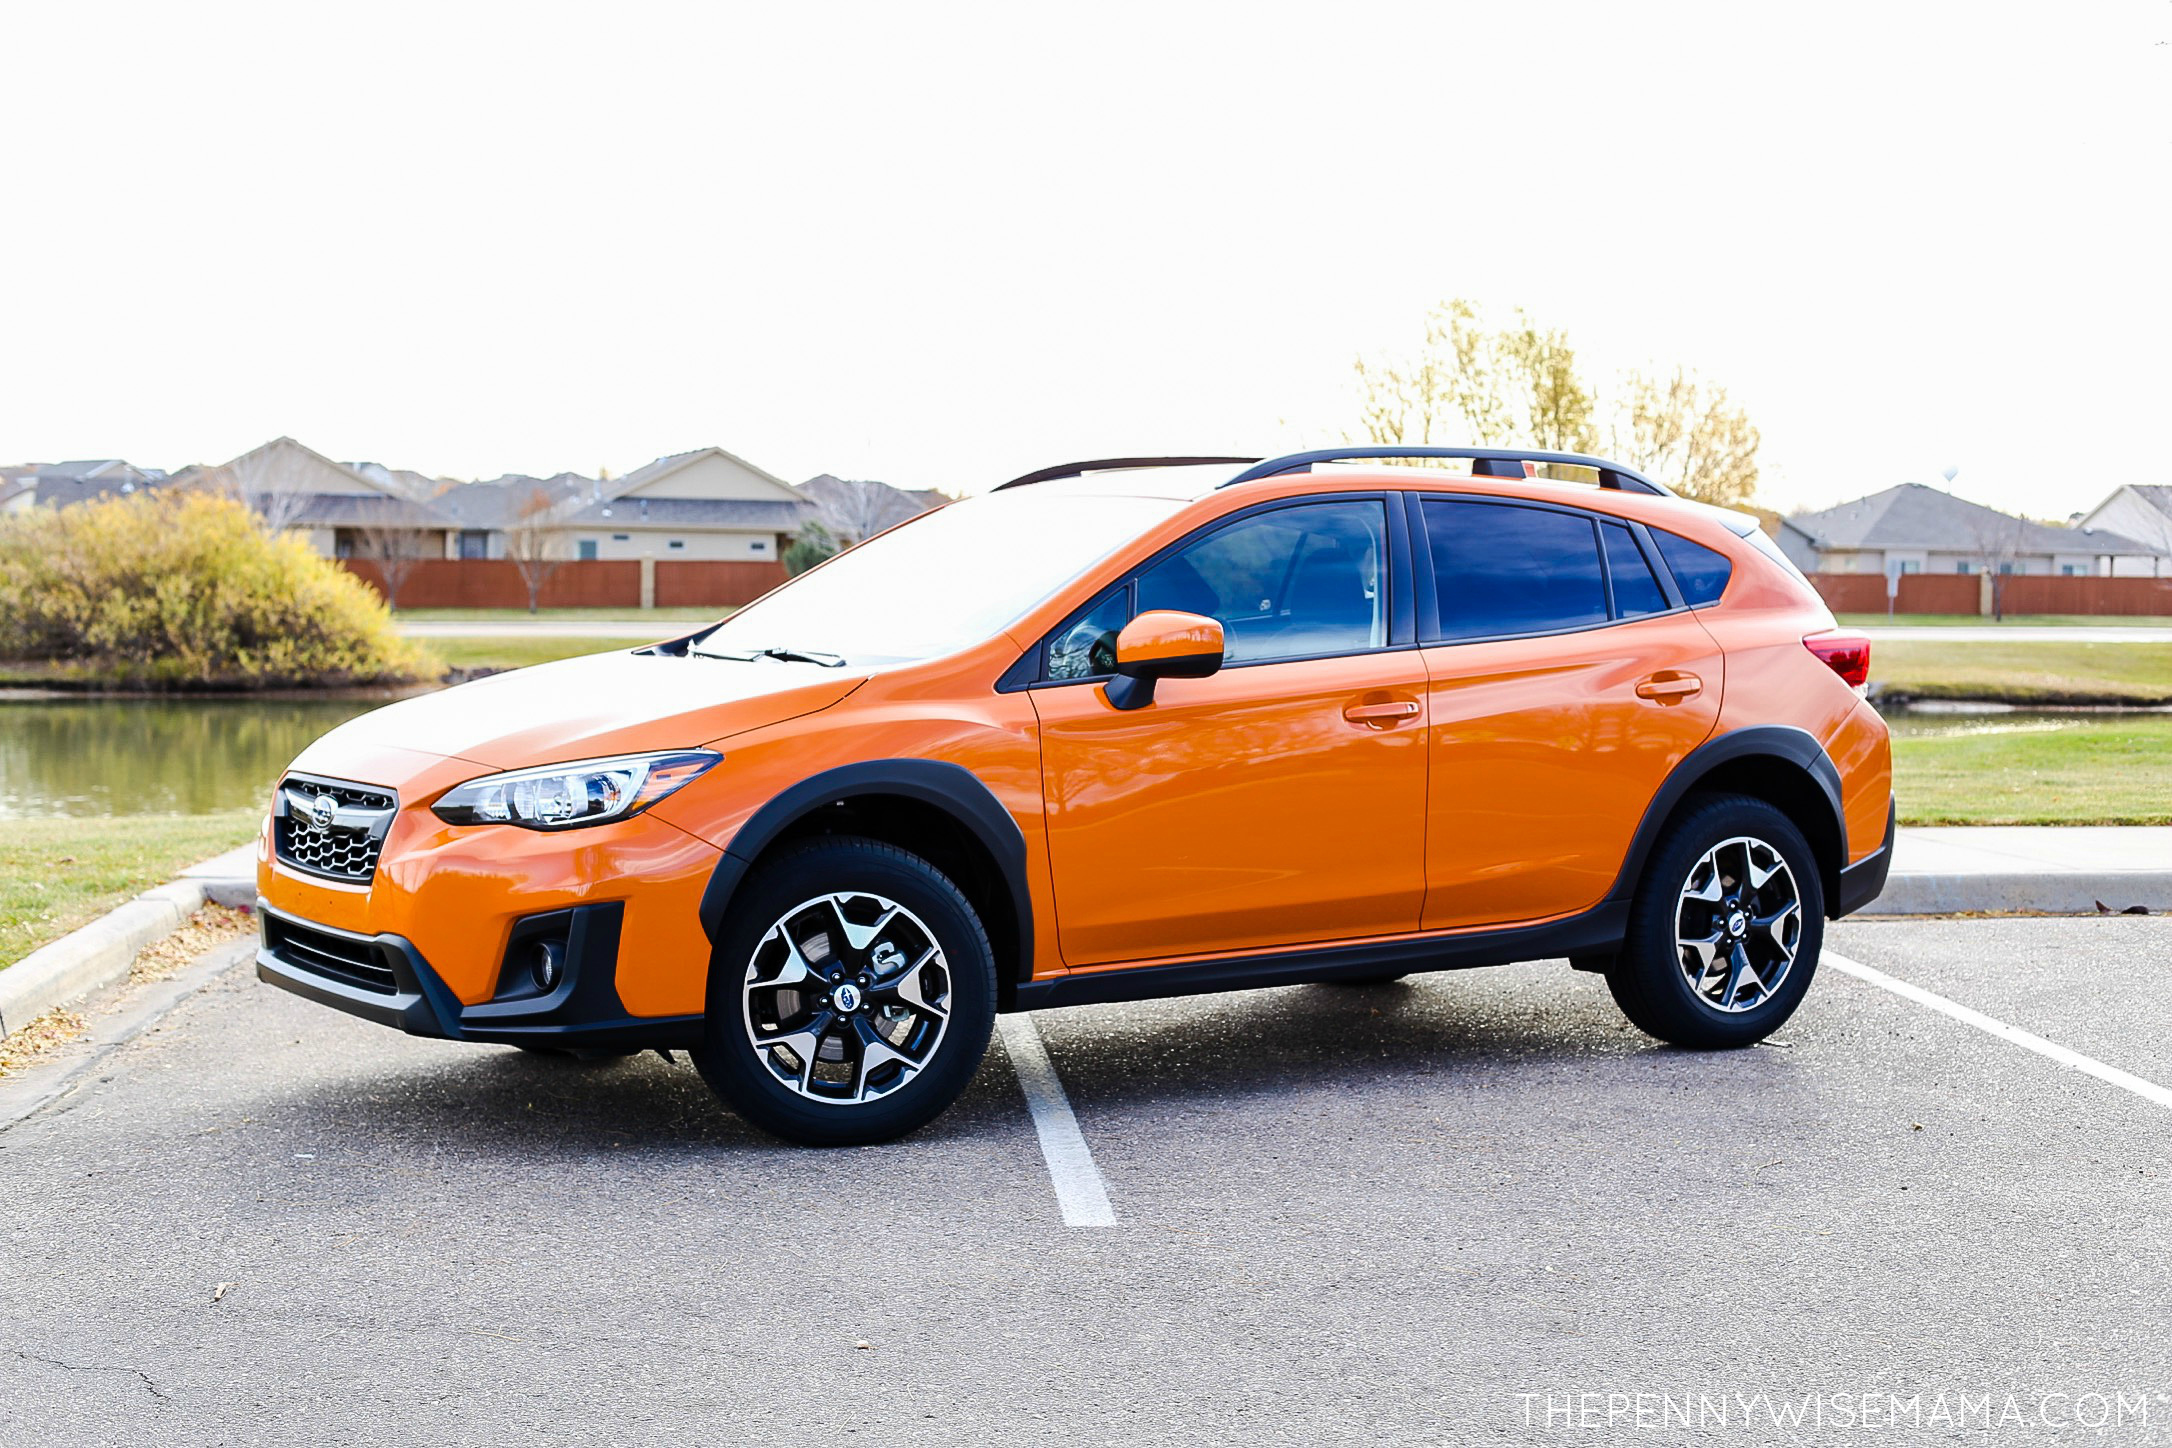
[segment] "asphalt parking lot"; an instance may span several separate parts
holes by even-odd
[[[1310,986],[1034,1016],[1114,1221],[1071,1227],[1016,1072],[998,1047],[959,1106],[920,1135],[887,1147],[821,1153],[774,1144],[716,1107],[690,1067],[650,1056],[598,1068],[405,1037],[317,1008],[231,969],[0,1137],[0,1443],[1314,1442],[2172,1442],[2172,1106],[2135,1088],[2172,1086],[2172,922],[2159,918],[1874,921],[1835,926],[1827,950],[2109,1068],[2109,1080],[1831,965],[1775,1043],[1723,1056],[1665,1049],[1626,1027],[1598,979],[1551,962],[1352,990]]]

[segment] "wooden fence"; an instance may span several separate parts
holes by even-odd
[[[516,563],[502,560],[430,560],[414,562],[400,585],[398,604],[406,608],[462,608],[525,609],[529,604],[528,588]],[[659,607],[729,607],[748,603],[786,579],[781,562],[654,561],[653,604]],[[604,608],[638,610],[644,605],[643,560],[591,560],[560,562],[543,581],[538,601],[542,608]],[[372,560],[342,559],[340,565],[384,594],[382,570]]]
[[[2121,578],[2014,575],[2005,580],[2002,601],[2005,614],[2123,615],[2172,616],[2172,578]],[[1981,610],[1982,585],[1978,575],[1938,574],[1903,574],[1892,610],[1897,614],[1977,615]],[[1883,613],[1887,611],[1886,580],[1882,574],[1819,574],[1810,575],[1810,580],[1835,613]]]

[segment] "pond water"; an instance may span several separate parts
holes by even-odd
[[[390,700],[384,697],[303,699],[171,699],[97,698],[0,702],[0,818],[205,813],[267,802],[279,774],[301,749],[331,727]]]

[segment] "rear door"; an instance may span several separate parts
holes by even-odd
[[[1614,881],[1643,812],[1672,768],[1713,731],[1724,681],[1720,651],[1679,595],[1642,527],[1570,507],[1469,496],[1422,494],[1411,497],[1419,578],[1418,621],[1428,673],[1430,774],[1424,928],[1533,923],[1596,906]]]
[[[1416,930],[1424,888],[1426,670],[1415,647],[1403,509],[1398,495],[1348,495],[1263,506],[1214,525],[1151,563],[1050,636],[1033,698],[1041,723],[1046,818],[1062,956],[1073,967],[1178,955],[1240,951]],[[1113,661],[1114,634],[1134,613],[1161,607],[1215,616],[1225,627],[1226,667],[1210,678],[1161,680],[1152,703],[1131,712],[1112,707],[1099,687]]]

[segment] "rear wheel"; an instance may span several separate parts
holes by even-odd
[[[1776,806],[1748,796],[1718,795],[1698,801],[1663,833],[1634,895],[1627,941],[1607,976],[1610,991],[1630,1021],[1649,1034],[1680,1046],[1708,1049],[1748,1046],[1776,1031],[1797,1008],[1813,977],[1822,940],[1825,907],[1815,857],[1799,829]]]
[[[835,837],[809,843],[761,866],[735,894],[712,970],[703,1048],[695,1060],[705,1079],[724,1100],[754,1124],[788,1140],[817,1145],[865,1144],[895,1138],[932,1120],[965,1089],[986,1050],[993,1024],[996,990],[993,954],[980,921],[962,892],[932,864],[893,846],[858,838]]]

